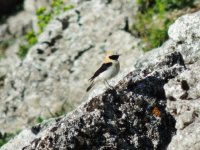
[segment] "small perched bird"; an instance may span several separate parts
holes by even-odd
[[[110,86],[107,81],[107,80],[112,78],[118,74],[120,67],[120,65],[118,59],[120,55],[114,54],[109,53],[105,58],[103,64],[101,66],[94,74],[89,80],[91,83],[89,87],[88,87],[86,91],[88,92],[94,85],[96,82],[100,81],[104,81],[106,83]]]

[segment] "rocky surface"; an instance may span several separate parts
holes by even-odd
[[[200,80],[199,82],[200,77],[199,73],[200,65],[200,60],[199,62],[200,54],[200,12],[196,12],[198,13],[186,15],[177,20],[171,27],[169,30],[169,34],[170,38],[179,43],[175,48],[179,51],[181,51],[187,64],[187,70],[168,83],[165,87],[166,94],[168,97],[168,102],[167,107],[176,120],[176,127],[178,130],[177,134],[174,137],[168,148],[173,150],[178,149],[186,150],[188,149],[192,150],[196,150],[200,149],[200,130],[199,125],[200,117],[199,119],[200,113]],[[171,102],[170,98],[174,99]]]
[[[6,75],[15,70],[16,65],[18,65],[21,63],[21,59],[16,55],[19,50],[19,45],[24,42],[22,42],[22,37],[30,30],[34,27],[36,23],[35,14],[34,12],[39,8],[43,6],[48,7],[50,4],[50,2],[45,0],[36,1],[34,0],[25,0],[24,3],[24,8],[20,11],[19,11],[14,14],[10,14],[5,21],[1,22],[0,27],[0,55],[2,52],[5,56],[0,58],[0,78],[5,78]],[[15,9],[9,4],[15,3],[20,0],[7,0],[9,1],[2,0],[0,3],[0,7],[2,7],[7,8],[3,6],[8,4],[10,8]],[[1,6],[1,3],[5,3],[3,4]]]
[[[114,149],[134,149],[138,148],[145,149],[167,149],[171,150],[176,149],[187,149],[196,150],[200,149],[199,134],[199,80],[199,43],[200,12],[187,15],[179,18],[170,28],[169,33],[170,39],[160,47],[149,52],[139,59],[136,65],[137,69],[125,76],[115,87],[115,89],[109,89],[102,94],[89,99],[73,112],[67,115],[33,127],[25,130],[9,143],[1,149],[10,149],[14,146],[18,149],[51,149],[49,148],[70,149],[84,148],[95,149],[108,149],[112,147]]]
[[[37,105],[39,104],[38,108],[54,104],[53,98],[59,103],[63,99],[68,101],[77,99],[86,101],[79,106],[76,110],[62,117],[50,120],[34,126],[29,129],[24,130],[16,137],[3,147],[2,150],[14,150],[23,149],[27,150],[36,149],[124,149],[166,149],[173,150],[177,149],[186,150],[200,150],[200,132],[199,128],[200,122],[199,76],[200,38],[200,12],[189,14],[179,18],[170,28],[168,32],[170,39],[159,48],[153,50],[138,59],[134,69],[132,57],[134,53],[133,49],[134,45],[132,40],[136,40],[127,30],[127,22],[124,16],[130,16],[125,9],[130,7],[132,9],[130,4],[116,1],[82,1],[77,8],[61,15],[48,26],[45,32],[41,35],[39,43],[33,47],[27,57],[21,65],[17,67],[18,71],[6,77],[6,81],[11,81],[15,78],[20,80],[15,80],[14,87],[10,92],[15,93],[16,99],[11,96],[9,100],[13,104],[19,99],[23,98],[21,104],[27,103],[29,108],[24,110],[30,115],[32,109],[37,113]],[[102,94],[103,86],[98,86],[88,95],[80,95],[87,83],[88,73],[98,64],[91,64],[101,60],[104,50],[112,48],[119,52],[123,48],[128,51],[123,51],[122,64],[122,72],[110,83],[118,83],[113,89],[108,89]],[[2,93],[6,94],[6,87],[12,87],[13,83],[7,82],[2,89]],[[108,14],[112,10],[116,12],[115,21],[110,18]],[[14,111],[10,111],[12,107],[8,107],[8,113],[3,116],[12,116]],[[98,30],[102,24],[107,26],[104,32]],[[85,5],[93,7],[96,6],[94,10],[85,10]],[[105,11],[107,16],[108,21],[100,14]],[[88,26],[93,22],[97,22],[100,24],[94,24],[92,29]],[[66,88],[63,82],[67,82],[70,88]],[[113,30],[112,34],[105,35],[108,31]],[[66,92],[72,90],[72,96],[69,98],[70,93]],[[12,124],[14,120],[7,120],[8,123]],[[87,36],[80,31],[87,31]],[[69,34],[73,31],[79,35]],[[120,14],[116,8],[121,8]],[[43,106],[40,97],[45,102]],[[124,36],[119,39],[117,38],[122,34]],[[35,95],[30,91],[37,91]],[[73,49],[74,54],[68,50]],[[51,84],[56,89],[51,89]],[[82,50],[77,49],[81,45]],[[76,68],[81,65],[84,68]],[[122,19],[120,23],[116,21]],[[71,41],[77,41],[75,44]],[[54,97],[57,93],[58,97]],[[86,98],[79,98],[86,96]],[[56,35],[62,35],[62,37]],[[78,88],[80,88],[80,94]]]
[[[176,126],[177,132],[169,145],[168,149],[171,150],[179,149],[184,150],[196,150],[200,149],[200,140],[199,127],[200,105],[200,95],[199,90],[200,86],[199,79],[199,69],[200,63],[199,59],[200,55],[200,19],[200,12],[198,12],[193,14],[189,14],[179,18],[169,29],[168,32],[170,39],[161,47],[147,54],[148,57],[144,57],[140,59],[140,63],[138,63],[138,66],[147,66],[150,62],[149,57],[155,60],[159,57],[163,57],[163,54],[168,53],[175,51],[180,52],[183,56],[185,63],[187,69],[174,78],[170,80],[164,87],[167,99],[167,110],[173,115],[176,120]]]
[[[91,1],[74,1],[75,8],[62,14],[50,22],[50,23],[45,30],[39,37],[38,43],[31,48],[26,58],[22,61],[13,62],[5,60],[4,62],[11,62],[9,71],[6,70],[6,64],[3,70],[2,83],[0,90],[1,97],[0,98],[0,125],[1,127],[0,132],[14,132],[18,129],[23,128],[29,124],[35,122],[36,118],[40,116],[43,118],[50,117],[64,109],[67,111],[84,100],[88,95],[85,91],[88,85],[88,79],[101,64],[101,62],[107,50],[113,50],[118,53],[122,54],[121,61],[121,73],[127,72],[127,66],[134,69],[135,58],[142,54],[136,48],[139,40],[132,36],[129,30],[129,24],[131,24],[131,19],[134,12],[134,1],[121,1],[117,0],[111,1],[97,0]],[[26,6],[26,10],[33,10],[27,6]],[[102,92],[101,90],[96,93]]]
[[[163,88],[167,81],[175,77],[180,73],[185,70],[183,59],[181,54],[176,52],[162,58],[155,64],[154,62],[143,69],[139,69],[129,73],[116,85],[114,89],[108,89],[103,93],[91,99],[84,103],[77,109],[67,116],[59,118],[49,122],[48,126],[43,124],[34,126],[30,129],[23,132],[18,136],[27,139],[26,136],[30,134],[31,136],[26,141],[22,141],[20,145],[15,143],[4,147],[1,149],[9,149],[13,146],[17,149],[31,150],[32,149],[92,149],[165,149],[171,140],[172,135],[175,134],[175,119],[165,110],[166,106],[166,101],[165,92]],[[27,144],[29,139],[30,144]]]

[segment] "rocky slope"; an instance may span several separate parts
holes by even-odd
[[[135,4],[134,1],[123,1],[115,0],[111,1],[101,0],[93,0],[91,1],[73,1],[75,8],[62,14],[50,22],[46,29],[39,37],[38,43],[31,48],[26,58],[22,61],[16,58],[10,57],[0,62],[3,67],[1,69],[1,81],[2,85],[0,89],[1,98],[0,99],[0,132],[14,132],[19,129],[21,129],[34,122],[39,117],[45,118],[50,117],[64,109],[67,111],[84,100],[84,97],[88,96],[85,90],[88,85],[88,80],[95,70],[100,64],[107,50],[113,50],[118,53],[122,54],[121,61],[121,73],[129,71],[126,66],[134,68],[135,58],[139,56],[142,53],[136,48],[139,40],[129,33],[129,24],[131,24],[135,8]],[[33,8],[29,7],[27,3],[36,2],[32,0],[27,0],[25,3],[25,10],[31,12]],[[10,54],[14,54],[13,50]]]
[[[48,127],[45,125],[38,125],[31,128],[31,137],[36,137],[30,144],[24,145],[23,149],[93,149],[147,149],[164,149],[170,141],[172,136],[175,132],[175,119],[165,110],[166,102],[163,86],[168,80],[176,76],[185,69],[183,60],[180,53],[174,53],[157,62],[157,68],[154,63],[153,63],[144,69],[131,72],[122,80],[116,85],[114,89],[109,89],[102,94],[91,99],[85,103],[74,112],[67,117],[56,119],[54,123]]]
[[[153,50],[147,53],[142,57],[138,59],[135,70],[131,70],[127,75],[123,77],[119,76],[121,79],[113,89],[108,89],[100,95],[90,98],[74,111],[68,115],[39,124],[23,131],[14,139],[2,148],[3,150],[22,149],[30,150],[33,149],[121,149],[166,149],[196,150],[200,149],[199,119],[200,111],[199,85],[200,30],[200,12],[189,14],[179,18],[169,29],[169,33],[170,39],[159,48]]]

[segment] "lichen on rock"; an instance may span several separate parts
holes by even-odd
[[[199,118],[200,114],[199,91],[199,74],[200,40],[199,36],[200,18],[200,12],[183,16],[178,19],[170,28],[168,32],[170,39],[160,47],[149,52],[138,58],[136,65],[134,67],[133,55],[139,53],[132,51],[137,44],[137,39],[132,36],[126,29],[128,25],[127,18],[130,14],[127,14],[126,7],[130,8],[125,2],[119,1],[93,1],[81,1],[76,9],[63,14],[49,24],[46,30],[41,35],[40,42],[31,49],[26,58],[17,68],[17,72],[14,72],[1,79],[6,81],[1,89],[5,105],[0,106],[0,110],[7,116],[13,116],[12,111],[16,103],[19,102],[19,108],[25,112],[29,110],[24,117],[30,119],[30,113],[34,119],[35,114],[30,112],[40,112],[40,106],[52,106],[49,108],[56,109],[55,107],[63,105],[62,101],[67,98],[70,100],[85,100],[78,108],[66,115],[45,121],[30,128],[24,130],[17,136],[7,144],[2,147],[2,150],[15,150],[22,149],[26,150],[39,149],[154,149],[166,149],[173,150],[177,149],[186,150],[196,150],[200,149],[200,141]],[[85,96],[81,95],[85,89],[88,72],[92,72],[92,63],[100,61],[100,57],[105,50],[111,48],[119,51],[125,48],[125,57],[122,57],[122,71],[111,83],[115,82],[114,89],[104,89],[100,86],[95,88],[89,95]],[[65,91],[72,91],[73,98],[68,97],[70,93]],[[102,26],[107,26],[103,32],[99,28]],[[88,6],[96,9],[87,10]],[[15,120],[8,120],[10,125]],[[29,109],[24,106],[28,102]],[[55,31],[51,26],[56,25]],[[77,68],[80,64],[85,67]],[[16,118],[22,122],[23,118]],[[73,31],[78,34],[69,34]],[[95,51],[96,47],[101,51]],[[98,64],[94,64],[94,70]],[[13,103],[5,103],[11,100]],[[95,22],[94,26],[89,26]],[[46,34],[52,30],[51,34]],[[136,43],[131,43],[134,39]],[[120,11],[116,10],[120,7]],[[74,50],[72,54],[70,50]],[[67,85],[70,85],[69,90]],[[55,103],[59,105],[53,105]]]
[[[87,101],[78,108],[78,113],[74,112],[68,116],[61,118],[49,128],[45,129],[45,126],[31,128],[34,135],[35,133],[35,129],[41,129],[35,134],[40,135],[27,145],[24,145],[24,149],[28,150],[31,149],[103,149],[107,148],[118,149],[165,149],[171,140],[171,137],[176,133],[174,118],[165,110],[166,106],[166,100],[164,86],[168,80],[175,77],[181,72],[185,70],[184,62],[178,60],[183,60],[181,54],[176,52],[166,56],[158,62],[156,68],[150,65],[144,69],[139,69],[131,72],[126,76],[112,89],[108,89],[103,93]],[[155,107],[160,111],[160,115],[158,116],[152,112]],[[48,130],[46,133],[42,130]]]

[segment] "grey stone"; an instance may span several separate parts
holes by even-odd
[[[134,12],[134,1],[123,1],[116,0],[109,3],[100,0],[96,1],[87,1],[77,2],[77,6],[73,9],[68,11],[53,19],[47,26],[44,32],[39,37],[38,43],[32,47],[23,62],[14,64],[13,70],[10,71],[6,76],[4,80],[4,85],[1,89],[0,124],[1,128],[1,132],[13,132],[17,129],[20,129],[34,123],[37,117],[40,116],[46,118],[52,117],[52,114],[59,112],[62,108],[69,110],[73,107],[79,104],[89,95],[94,95],[100,93],[105,89],[104,85],[97,85],[94,89],[99,86],[103,88],[95,93],[89,94],[85,92],[88,85],[88,80],[90,77],[101,64],[101,62],[107,50],[112,50],[115,52],[122,54],[121,61],[121,70],[118,79],[127,72],[129,72],[129,68],[134,68],[135,58],[143,53],[136,49],[139,39],[135,38],[128,30],[129,18]],[[109,84],[114,84],[116,83],[113,79]],[[125,66],[131,62],[128,68]],[[132,12],[128,11],[131,9],[133,10]]]
[[[6,23],[8,24],[8,32],[14,37],[16,37],[24,35],[29,28],[30,30],[30,28],[32,24],[32,14],[30,13],[28,13],[24,11],[20,12],[13,16],[9,17]]]
[[[12,150],[15,145],[17,149],[88,149],[167,149],[171,150],[178,149],[187,149],[196,150],[200,149],[199,118],[200,114],[199,91],[199,57],[200,43],[199,39],[200,16],[200,12],[186,15],[181,17],[170,27],[168,32],[170,39],[160,47],[149,52],[139,58],[135,66],[135,54],[138,58],[138,52],[134,51],[139,39],[134,38],[126,29],[127,23],[126,19],[132,15],[125,11],[135,7],[129,3],[118,1],[98,1],[77,1],[77,8],[62,14],[58,18],[62,25],[62,29],[60,33],[60,24],[55,30],[52,28],[47,28],[41,37],[41,42],[35,45],[28,54],[25,60],[14,69],[15,70],[6,76],[3,88],[1,89],[2,95],[0,110],[2,131],[12,131],[17,127],[26,126],[27,123],[31,123],[37,115],[48,116],[49,111],[54,112],[63,105],[66,106],[74,102],[77,104],[85,100],[81,105],[72,112],[67,115],[36,125],[23,131],[6,145],[1,148],[4,150]],[[122,70],[116,78],[108,82],[114,86],[114,89],[105,89],[105,85],[97,85],[90,93],[86,94],[84,90],[87,86],[87,80],[97,67],[101,60],[105,51],[110,48],[119,53],[126,54],[121,57],[121,66]],[[13,111],[13,106],[17,106],[17,111]],[[53,26],[54,22],[53,20],[48,26]],[[108,28],[98,29],[105,25]],[[54,33],[53,36],[45,32]]]
[[[176,52],[165,56],[163,59],[159,59],[156,67],[151,66],[151,65],[142,70],[138,69],[128,74],[112,89],[107,89],[106,91],[99,95],[90,99],[83,103],[75,110],[67,115],[50,121],[45,124],[37,125],[25,131],[20,133],[18,137],[23,137],[30,141],[30,144],[27,144],[27,141],[22,141],[17,148],[26,150],[33,149],[93,149],[148,149],[165,149],[171,140],[172,135],[175,133],[175,119],[165,110],[166,104],[165,92],[163,87],[167,82],[168,79],[175,77],[183,71],[185,70],[184,63],[183,61],[178,61],[182,59],[181,53]],[[2,149],[3,150],[10,148],[17,143],[17,139],[11,141],[10,144],[5,145]],[[161,115],[156,115],[153,111],[156,106]],[[31,138],[26,138],[31,133]],[[32,139],[34,133],[35,137]]]
[[[172,141],[169,145],[168,150],[180,149],[185,150],[189,149],[192,150],[196,150],[200,149],[200,145],[199,122],[200,111],[199,86],[199,63],[200,65],[199,58],[199,52],[200,48],[199,41],[200,34],[199,30],[200,12],[197,13],[186,15],[180,18],[170,27],[169,32],[171,39],[178,42],[178,43],[175,49],[181,51],[186,62],[187,71],[182,72],[181,74],[167,84],[165,85],[165,89],[167,97],[173,97],[175,101],[168,100],[167,104],[167,108],[171,113],[175,117],[176,121],[177,134],[173,137]]]
[[[199,122],[200,111],[199,94],[199,63],[200,49],[199,40],[200,12],[197,12],[193,14],[188,14],[183,16],[176,20],[174,24],[171,25],[168,31],[170,39],[162,46],[150,52],[144,57],[140,58],[136,66],[140,68],[143,68],[150,64],[152,59],[156,62],[159,58],[162,58],[166,54],[176,51],[181,53],[185,62],[185,68],[187,69],[174,78],[170,79],[167,84],[164,85],[164,87],[167,99],[167,111],[169,111],[176,120],[176,124],[177,134],[173,137],[171,142],[168,147],[169,150],[181,149],[185,150],[188,149],[195,150],[200,149],[199,142],[200,136],[198,128]]]
[[[25,0],[24,3],[24,10],[30,12],[34,12],[38,9],[42,7],[49,8],[50,6],[50,0]]]

